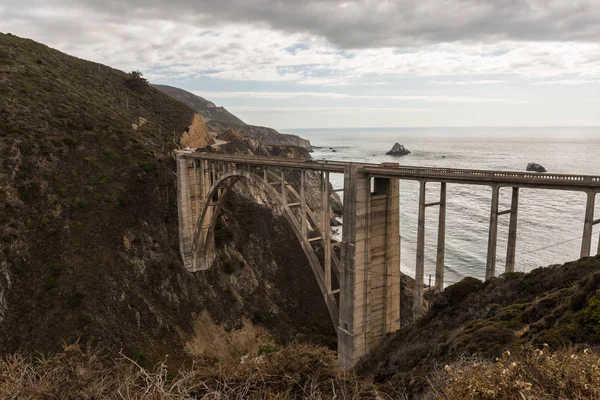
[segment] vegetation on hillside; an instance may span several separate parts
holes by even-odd
[[[415,396],[406,391],[406,387],[390,384],[376,384],[351,372],[345,372],[338,366],[336,354],[328,349],[306,345],[290,346],[279,351],[249,355],[238,362],[219,362],[203,359],[197,360],[193,365],[171,372],[163,362],[144,367],[141,360],[120,355],[115,357],[95,352],[89,348],[83,349],[78,345],[70,345],[58,354],[47,357],[39,355],[32,358],[17,354],[0,357],[0,397],[26,399],[151,399],[162,400],[207,399],[358,399],[405,400],[411,398],[457,400],[471,399],[484,400],[501,400],[592,399],[600,397],[600,356],[587,349],[581,351],[567,350],[552,352],[546,347],[539,349],[523,347],[513,353],[506,351],[496,360],[487,360],[480,357],[464,357],[435,371],[428,377],[421,393]]]
[[[139,71],[127,73],[67,55],[30,40],[0,33],[0,347],[5,353],[18,350],[45,353],[58,351],[62,342],[94,343],[99,349],[123,350],[128,356],[143,355],[150,363],[169,355],[170,366],[189,361],[190,353],[206,351],[237,356],[241,350],[277,342],[277,346],[311,336],[314,326],[332,336],[333,328],[301,248],[284,219],[275,216],[269,208],[247,201],[242,205],[245,213],[259,213],[272,229],[255,232],[253,224],[228,224],[232,232],[221,239],[224,264],[205,272],[192,274],[183,269],[179,253],[176,170],[171,154],[192,122],[194,111],[146,83]],[[277,313],[278,329],[250,322],[255,312]],[[291,278],[285,269],[293,265],[294,281],[293,290],[279,290],[280,281]],[[275,230],[280,233],[278,249],[264,245]],[[245,247],[237,251],[230,244],[231,238],[244,238]],[[298,310],[312,310],[300,320],[293,319]],[[265,333],[275,335],[286,330],[286,337],[262,338]],[[206,330],[204,325],[211,323],[219,333]]]
[[[484,283],[474,278],[468,278],[447,288],[435,298],[430,311],[415,324],[392,336],[364,360],[360,366],[362,373],[381,382],[391,380],[396,385],[406,386],[416,390],[426,385],[425,377],[438,365],[451,362],[465,355],[478,355],[487,360],[493,360],[507,350],[512,350],[531,345],[536,347],[549,346],[550,351],[581,345],[594,347],[600,344],[600,255],[565,264],[536,269],[529,273],[515,273],[507,274]]]
[[[453,400],[475,399],[482,400],[510,400],[514,399],[535,400],[558,399],[600,399],[600,356],[587,349],[580,351],[565,349],[554,352],[550,351],[546,345],[541,348],[523,347],[513,353],[506,351],[499,357],[492,361],[474,357],[464,357],[438,371],[428,380],[424,397],[429,398]]]
[[[124,349],[132,355],[138,347],[152,354],[163,354],[173,348],[165,338],[186,327],[190,309],[199,308],[199,303],[188,287],[189,301],[181,299],[182,286],[193,287],[177,267],[177,235],[176,188],[170,152],[177,147],[179,138],[192,121],[194,111],[147,85],[140,74],[129,74],[95,63],[72,57],[33,41],[0,33],[0,264],[3,272],[0,282],[0,347],[7,351],[19,349],[44,352],[58,348],[62,340],[71,342],[80,338]]]
[[[51,357],[39,357],[34,360],[17,355],[7,356],[0,359],[0,397],[26,399],[154,399],[158,400],[211,399],[346,399],[375,399],[375,390],[371,384],[339,369],[334,351],[306,345],[293,346],[278,352],[248,358],[242,363],[216,363],[206,360],[199,360],[190,367],[186,367],[175,373],[170,373],[163,362],[147,370],[134,360],[122,356],[115,358],[103,356],[88,349],[83,351],[77,344],[65,348],[63,352]]]

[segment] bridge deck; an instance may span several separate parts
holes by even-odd
[[[195,159],[201,159],[219,162],[229,162],[238,164],[284,168],[296,168],[310,170],[326,171],[334,173],[343,173],[346,166],[356,166],[363,167],[365,173],[378,177],[394,177],[402,179],[482,185],[490,185],[497,184],[501,186],[569,190],[579,190],[600,189],[600,176],[539,173],[465,169],[405,166],[393,167],[367,163],[358,163],[323,160],[314,160],[306,161],[275,157],[253,156],[238,156],[209,153],[202,153],[180,152],[180,156]]]

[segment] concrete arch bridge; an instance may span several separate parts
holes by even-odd
[[[588,194],[584,214],[581,256],[590,256],[593,226],[600,223],[600,219],[594,219],[595,198],[600,189],[600,177],[596,176],[528,173],[400,166],[396,164],[364,164],[328,161],[302,161],[284,158],[249,156],[237,156],[177,151],[177,160],[180,251],[186,268],[192,272],[209,269],[215,257],[214,230],[217,217],[226,195],[239,181],[244,180],[261,189],[277,204],[290,224],[306,255],[337,331],[339,360],[344,367],[351,368],[387,334],[399,330],[400,306],[400,252],[399,183],[401,179],[420,181],[415,287],[413,316],[422,315],[423,293],[425,233],[425,208],[439,207],[438,238],[435,286],[438,291],[443,288],[446,223],[446,184],[488,185],[492,189],[486,279],[495,276],[498,217],[506,214],[510,215],[508,243],[505,272],[514,271],[518,216],[519,188],[525,188],[582,191]],[[343,192],[343,229],[341,243],[332,239],[330,224],[332,190]],[[499,193],[501,187],[512,187],[511,209],[499,211]],[[440,184],[440,199],[433,202],[426,202],[426,187],[428,183]],[[307,190],[319,189],[320,205],[313,210],[307,205]],[[330,174],[344,174],[344,188],[332,189],[329,183]],[[320,177],[318,187],[308,186],[308,171]],[[293,174],[301,178],[292,184],[288,178]]]

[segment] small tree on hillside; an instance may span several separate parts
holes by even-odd
[[[132,89],[136,89],[146,87],[148,84],[148,80],[144,78],[142,73],[139,71],[133,71],[128,74],[129,76],[126,81],[127,85]]]

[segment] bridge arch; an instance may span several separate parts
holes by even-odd
[[[214,233],[218,213],[229,191],[242,179],[262,191],[277,205],[290,224],[305,253],[324,298],[338,336],[338,356],[341,363],[348,368],[353,366],[388,333],[399,329],[400,299],[399,178],[368,171],[370,166],[333,162],[309,162],[282,158],[177,152],[178,206],[180,250],[185,268],[191,272],[208,269],[215,256]],[[330,194],[340,190],[329,187],[329,173],[344,173],[343,237],[341,242],[331,242],[330,219]],[[321,207],[313,212],[307,205],[306,192],[311,189],[319,189]],[[285,179],[285,174],[290,171],[300,172],[299,194]],[[322,246],[323,254],[317,255],[313,247],[316,242]],[[318,184],[310,174],[321,175]],[[334,246],[340,246],[340,256],[333,251]],[[378,167],[386,171],[391,167],[385,164]],[[308,231],[317,232],[314,238]],[[337,283],[332,277],[337,274]]]
[[[264,191],[270,199],[274,201],[292,228],[307,258],[324,299],[336,331],[338,330],[339,314],[338,302],[325,281],[323,269],[320,261],[307,236],[303,234],[301,225],[289,204],[284,199],[281,193],[262,177],[252,172],[245,170],[236,169],[221,174],[213,179],[211,187],[207,190],[194,230],[194,235],[192,247],[193,255],[192,262],[196,269],[203,270],[209,269],[215,257],[214,240],[214,231],[220,210],[227,195],[237,183],[243,180]],[[323,233],[313,214],[309,209],[306,215],[306,223],[311,225],[313,231],[318,232],[321,237]],[[296,191],[284,181],[285,191],[289,190],[293,194],[300,197]]]

